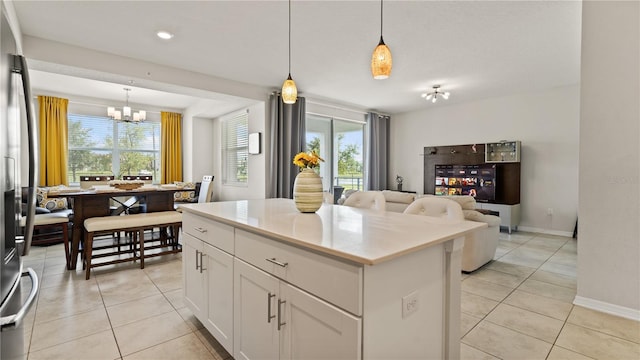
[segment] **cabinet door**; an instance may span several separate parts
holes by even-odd
[[[203,257],[202,253],[203,249],[203,245],[202,241],[195,238],[188,234],[183,233],[183,254],[182,258],[183,266],[183,278],[184,300],[186,305],[198,319],[203,320],[205,315],[206,296],[205,287],[205,279],[200,267]]]
[[[207,316],[204,325],[216,339],[229,353],[233,353],[233,257],[229,254],[222,251],[208,244],[204,244],[205,259],[204,263],[207,293]]]
[[[280,298],[286,302],[279,305],[282,309],[275,309],[284,312],[283,324],[281,334],[281,359],[361,359],[361,319],[345,312],[316,297],[285,283],[280,284]]]
[[[272,276],[236,258],[234,262],[234,337],[233,342],[234,350],[233,355],[236,360],[245,359],[279,359],[279,333],[277,329],[278,280]]]

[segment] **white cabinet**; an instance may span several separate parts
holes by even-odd
[[[183,257],[184,299],[186,305],[225,349],[229,352],[233,352],[233,256],[211,244],[221,245],[227,249],[233,249],[233,228],[222,224],[210,223],[205,223],[199,218],[187,214],[183,222],[184,227],[183,238]]]
[[[193,237],[186,233],[183,233],[183,252],[182,256],[183,268],[183,276],[184,302],[198,319],[202,319],[205,312],[205,280],[200,265],[202,260],[203,248],[203,242]]]
[[[503,204],[483,203],[477,203],[478,208],[495,211],[499,212],[499,216],[501,220],[500,226],[507,227],[510,235],[513,229],[517,230],[521,218],[520,211],[520,204],[508,205]]]
[[[234,358],[239,359],[357,359],[361,358],[361,319],[350,314],[326,302],[268,274],[236,258],[235,263],[235,293],[236,305],[234,311],[235,324],[234,331]]]

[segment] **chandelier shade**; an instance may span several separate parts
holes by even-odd
[[[371,61],[371,68],[372,74],[374,79],[386,79],[390,76],[392,68],[392,58],[390,50],[383,40],[381,35],[380,40],[378,45],[374,50]]]
[[[383,0],[381,0],[380,5],[380,13],[381,17],[380,28],[380,38],[379,43],[374,50],[372,55],[371,62],[371,69],[372,75],[374,79],[386,79],[390,76],[392,68],[392,57],[391,52],[388,46],[384,43],[383,36]]]
[[[107,107],[107,115],[112,119],[117,121],[128,122],[141,122],[146,120],[146,111],[144,110],[132,111],[132,109],[129,105],[129,94],[130,88],[123,88],[126,92],[126,104],[121,110],[115,109],[117,108],[111,106]]]
[[[283,84],[281,92],[282,99],[285,104],[294,104],[297,100],[297,87],[290,74]]]

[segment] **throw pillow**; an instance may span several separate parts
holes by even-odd
[[[197,202],[197,198],[194,190],[190,190],[192,191],[180,191],[174,192],[174,202]]]
[[[67,209],[68,208],[67,199],[65,198],[45,198],[45,200],[41,203],[40,207],[45,208],[50,211]]]

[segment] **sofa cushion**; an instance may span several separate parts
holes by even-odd
[[[463,195],[459,195],[461,196],[442,196],[445,198],[455,201],[459,204],[460,204],[463,210],[472,210],[476,209],[476,203],[475,199],[471,196]]]
[[[399,203],[408,204],[412,203],[415,199],[415,194],[411,193],[407,193],[389,190],[383,190],[382,192],[385,198],[386,202],[392,202]]]
[[[489,227],[496,226],[500,226],[500,218],[496,216],[490,215],[485,215],[477,211],[473,210],[463,210],[463,215],[464,213],[465,220],[487,223]]]

